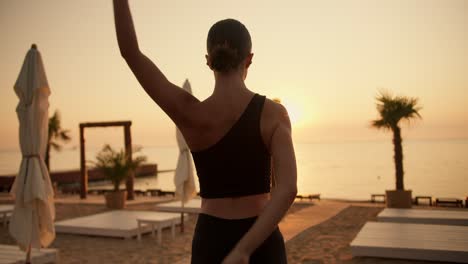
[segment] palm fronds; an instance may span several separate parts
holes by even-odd
[[[399,96],[394,96],[387,92],[382,92],[376,97],[377,103],[377,109],[381,118],[371,121],[372,126],[380,129],[390,129],[392,130],[396,128],[401,120],[405,120],[409,121],[415,118],[421,118],[419,112],[422,108],[418,104],[418,99],[409,97]]]
[[[112,182],[114,186],[114,190],[118,190],[121,183],[123,181],[127,178],[130,172],[133,171],[144,162],[146,161],[146,156],[140,156],[136,157],[129,161],[124,150],[117,151],[113,149],[110,145],[106,144],[98,154],[97,154],[95,162],[91,162],[97,169],[101,170],[104,175]],[[135,152],[139,152],[138,148]]]
[[[46,151],[45,162],[48,169],[50,168],[50,150],[53,149],[56,151],[61,151],[62,147],[61,142],[69,142],[71,139],[70,134],[69,136],[70,130],[62,129],[61,124],[61,117],[59,111],[56,110],[53,115],[49,118],[48,127],[48,138]]]

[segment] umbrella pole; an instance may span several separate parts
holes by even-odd
[[[32,263],[31,262],[31,258],[30,260],[31,256],[31,246],[30,244],[27,251],[25,263],[28,264]]]
[[[183,213],[184,209],[183,211],[184,207],[184,198],[182,198],[182,208],[181,212],[182,210],[181,215],[181,233],[184,233],[184,211]]]

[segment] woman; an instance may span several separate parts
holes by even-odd
[[[277,226],[296,196],[296,169],[295,156],[291,136],[291,127],[287,111],[283,106],[250,91],[244,83],[252,59],[250,35],[245,26],[235,20],[229,19],[217,22],[208,33],[206,62],[208,66],[214,71],[215,87],[212,95],[203,102],[168,81],[161,71],[139,49],[136,35],[127,0],[114,0],[114,11],[117,37],[121,54],[144,89],[148,94],[176,124],[184,136],[192,152],[200,184],[200,194],[202,198],[201,213],[198,218],[192,245],[192,263],[215,264],[266,263],[287,263],[283,237]],[[275,172],[276,185],[270,195],[270,172],[272,168]]]

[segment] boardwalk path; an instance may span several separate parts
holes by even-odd
[[[310,227],[321,223],[336,215],[344,209],[349,206],[349,204],[338,202],[323,200],[318,202],[313,206],[305,208],[292,214],[288,214],[280,223],[279,226],[284,238],[287,243],[291,239],[304,230]]]

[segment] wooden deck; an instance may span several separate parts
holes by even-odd
[[[394,223],[367,222],[350,245],[352,254],[356,256],[376,257],[406,259],[448,262],[468,263],[468,226],[462,226],[440,225],[420,224]]]
[[[434,210],[412,209],[400,209],[386,208],[377,216],[378,220],[384,222],[412,223],[429,224],[451,225],[468,226],[468,211],[464,210]]]

